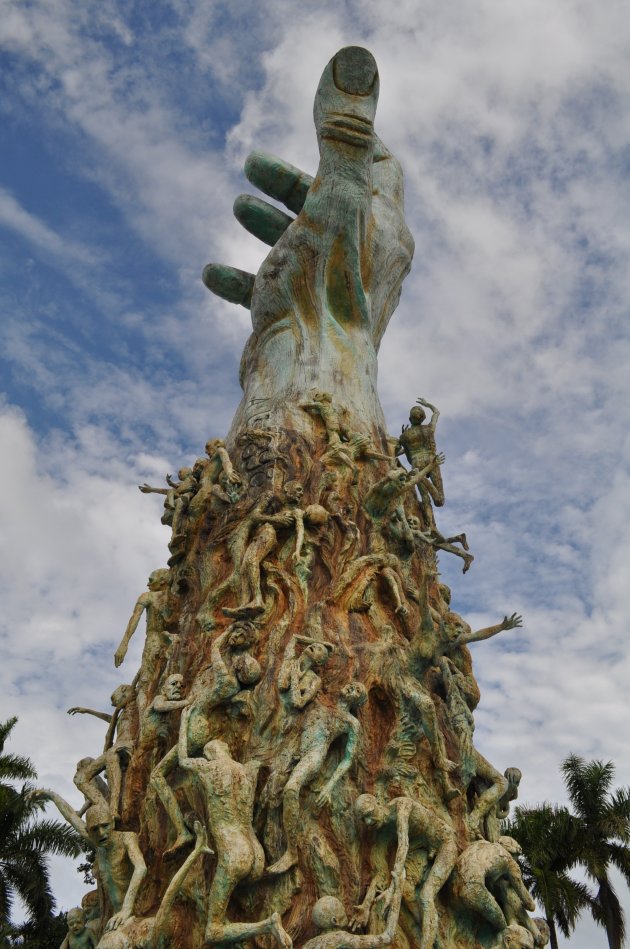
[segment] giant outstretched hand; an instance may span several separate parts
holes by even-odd
[[[263,416],[275,423],[302,426],[307,422],[298,404],[315,389],[331,392],[333,399],[349,408],[353,427],[368,433],[383,424],[376,389],[376,356],[379,343],[398,301],[402,282],[410,267],[414,242],[404,220],[401,166],[375,134],[373,125],[379,86],[378,71],[371,53],[359,47],[348,47],[338,52],[325,69],[315,95],[314,115],[321,160],[314,179],[280,159],[258,151],[248,156],[245,169],[248,180],[298,215],[294,219],[261,199],[242,194],[235,202],[235,215],[242,225],[273,247],[255,276],[221,264],[210,264],[204,269],[203,282],[218,295],[251,308],[253,332],[243,354],[241,380],[246,395],[235,420],[235,429]]]

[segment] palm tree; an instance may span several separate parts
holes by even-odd
[[[621,949],[625,940],[625,920],[621,904],[609,878],[609,870],[612,865],[619,870],[630,886],[630,788],[623,788],[611,792],[615,769],[613,763],[596,760],[588,762],[576,755],[571,755],[562,764],[565,783],[577,825],[575,864],[582,866],[588,876],[597,886],[597,892],[590,908],[595,921],[606,929],[610,949]]]
[[[519,859],[524,883],[544,910],[545,917],[550,929],[550,949],[558,949],[558,928],[567,939],[571,934],[583,909],[590,908],[593,898],[586,886],[572,879],[566,870],[574,863],[577,850],[578,825],[575,817],[564,807],[544,803],[537,807],[516,807],[510,821],[504,823],[503,832],[515,838],[521,846],[523,853]]]
[[[36,778],[36,770],[28,757],[3,752],[6,742],[17,720],[14,716],[0,725],[0,934],[15,931],[11,919],[11,913],[16,895],[20,898],[25,908],[29,924],[43,934],[53,919],[55,903],[50,887],[47,860],[47,854],[58,854],[77,857],[82,849],[80,838],[70,827],[57,821],[41,819],[38,815],[44,804],[30,799],[31,787],[28,783],[16,788],[11,782],[16,781],[24,782]]]

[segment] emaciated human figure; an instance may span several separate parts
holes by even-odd
[[[176,641],[176,636],[167,632],[167,600],[170,572],[168,568],[161,568],[150,573],[148,584],[148,591],[141,594],[136,603],[122,639],[115,653],[114,661],[117,668],[122,664],[126,655],[129,643],[137,628],[142,615],[146,610],[146,633],[140,670],[134,682],[138,692],[138,706],[141,717],[146,707],[148,693],[152,684],[156,682],[161,674],[169,646]]]
[[[321,688],[322,683],[321,678],[314,670],[325,665],[334,649],[332,644],[316,640],[306,636],[293,635],[287,645],[278,675],[278,690],[282,693],[288,693],[289,704],[295,709],[301,710],[313,700]],[[300,656],[296,656],[297,648],[300,644],[304,646]]]
[[[251,761],[244,765],[234,761],[226,743],[220,740],[212,740],[203,747],[203,758],[189,757],[188,742],[188,729],[192,709],[188,708],[182,712],[178,750],[179,766],[196,774],[203,788],[207,803],[208,824],[217,854],[217,862],[207,901],[206,941],[210,943],[239,942],[265,934],[272,935],[281,946],[291,949],[292,941],[283,928],[278,912],[258,922],[228,922],[226,916],[229,901],[236,886],[244,881],[253,882],[261,878],[264,868],[264,852],[255,835],[252,825],[257,776],[260,765],[259,761]]]
[[[378,934],[356,935],[345,930],[349,923],[344,907],[340,900],[332,896],[324,896],[317,901],[312,912],[312,922],[323,931],[303,945],[303,949],[377,949],[391,944],[395,934],[400,911],[401,897],[401,879],[393,874],[391,897],[387,914],[387,922],[385,930]]]
[[[296,533],[295,546],[292,558],[295,563],[300,561],[304,539],[304,513],[300,507],[304,492],[303,486],[298,481],[289,481],[284,484],[282,491],[284,505],[278,513],[266,513],[264,509],[271,499],[270,495],[264,505],[259,505],[257,511],[251,515],[252,522],[258,526],[243,555],[240,566],[234,565],[240,576],[240,588],[241,604],[234,608],[223,608],[223,613],[227,616],[246,619],[254,617],[264,612],[265,606],[261,588],[261,564],[277,545],[276,527],[280,528],[293,527]]]
[[[186,713],[189,746],[193,754],[198,754],[211,736],[209,717],[213,709],[234,699],[242,689],[259,682],[261,671],[258,662],[248,651],[256,632],[246,624],[233,624],[215,639],[211,648],[211,664],[196,677],[188,699]],[[153,770],[149,784],[156,792],[176,831],[176,839],[166,854],[173,853],[190,841],[192,836],[185,823],[175,795],[165,779],[178,764],[178,753],[176,744],[164,757]],[[226,662],[222,650],[227,644],[231,658]]]
[[[413,539],[416,545],[420,543],[427,544],[436,549],[448,552],[464,560],[463,574],[467,572],[475,557],[470,552],[465,532],[447,537],[438,530],[431,511],[426,530],[422,530],[420,520],[414,515],[408,515],[407,520],[412,533]],[[455,545],[460,544],[461,548]]]
[[[85,912],[81,907],[76,907],[69,910],[66,918],[68,929],[68,933],[61,944],[60,949],[95,949],[99,940],[94,931],[88,928]]]
[[[175,673],[167,677],[161,692],[157,694],[145,710],[140,722],[140,735],[139,746],[140,750],[150,752],[154,750],[156,743],[159,739],[168,737],[170,713],[184,708],[191,701],[183,696],[183,675]]]
[[[435,900],[454,867],[457,857],[457,844],[453,828],[431,810],[410,797],[398,797],[383,805],[371,794],[362,794],[355,803],[355,811],[359,819],[383,832],[380,837],[381,860],[385,858],[391,832],[395,832],[397,843],[396,855],[392,873],[393,879],[406,872],[402,896],[406,907],[421,930],[419,949],[433,949],[439,923]],[[381,875],[380,868],[370,887],[360,911],[363,921],[367,921],[376,890],[375,883]],[[425,876],[426,859],[418,858],[414,852],[422,850],[434,855],[431,866]],[[416,894],[416,888],[420,884],[420,891]],[[388,899],[394,894],[390,891]]]
[[[108,723],[109,727],[106,736],[103,754],[95,759],[81,759],[74,777],[74,783],[93,804],[110,809],[114,822],[119,818],[120,799],[122,783],[122,766],[127,764],[133,752],[136,743],[138,731],[138,715],[135,690],[132,685],[121,685],[112,693],[111,702],[115,709],[113,714],[106,713],[83,707],[72,707],[67,714],[90,714]],[[108,802],[93,779],[103,771],[106,771],[110,795]]]
[[[169,918],[174,904],[185,879],[196,860],[204,854],[214,854],[208,845],[206,829],[199,821],[195,821],[193,827],[195,835],[195,847],[172,877],[161,901],[156,916],[140,918],[134,917],[114,931],[107,933],[98,944],[99,949],[136,949],[141,946],[147,949],[171,949],[173,944],[169,932]]]
[[[95,852],[94,864],[98,881],[113,912],[106,924],[105,931],[114,930],[128,921],[133,914],[136,900],[141,884],[146,874],[146,865],[138,843],[137,833],[115,830],[112,816],[107,808],[100,806],[90,806],[83,821],[77,813],[61,796],[48,789],[38,789],[32,792],[34,799],[52,800],[64,818]]]
[[[513,838],[503,836],[495,843],[479,840],[468,846],[457,859],[456,867],[453,877],[453,887],[458,899],[471,911],[479,914],[497,930],[504,930],[508,925],[508,919],[492,891],[501,896],[501,884],[508,885],[513,889],[525,908],[531,911],[535,911],[535,902],[523,883],[519,867],[514,857],[522,851],[519,845]]]
[[[332,709],[319,703],[311,706],[305,714],[299,749],[299,760],[293,769],[282,793],[283,814],[282,818],[287,846],[285,852],[267,871],[272,874],[284,873],[298,861],[298,840],[300,828],[300,792],[322,771],[332,744],[343,735],[346,739],[344,754],[332,775],[317,796],[316,803],[319,808],[330,803],[334,791],[339,781],[350,768],[354,760],[361,728],[360,723],[354,713],[367,701],[367,691],[361,682],[349,682],[341,691],[336,708]]]
[[[404,453],[412,469],[423,469],[437,453],[435,438],[435,432],[440,413],[437,408],[422,398],[417,398],[418,405],[411,408],[409,417],[410,425],[403,427],[395,449],[395,455],[398,456]],[[427,476],[427,480],[422,487],[428,491],[436,506],[443,506],[445,500],[444,491],[440,468],[436,466],[431,469]],[[423,424],[426,418],[426,413],[421,406],[428,408],[432,413],[429,423]]]
[[[359,468],[355,463],[357,458],[362,456],[367,458],[385,460],[391,462],[390,456],[372,450],[368,437],[357,433],[353,433],[348,430],[343,421],[343,412],[333,404],[331,394],[327,392],[314,392],[310,401],[301,404],[301,408],[310,413],[319,415],[325,426],[328,444],[328,449],[321,461],[336,465],[342,464],[349,468],[352,472],[354,484],[358,480]]]

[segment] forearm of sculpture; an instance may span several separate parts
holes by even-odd
[[[193,759],[188,758],[188,724],[191,711],[190,707],[183,710],[180,722],[180,726],[178,744],[178,757],[180,766],[185,769],[194,770]]]
[[[115,653],[115,663],[116,667],[122,664],[126,654],[129,643],[137,627],[145,607],[143,596],[137,602],[129,621],[122,639]]]
[[[168,700],[159,694],[153,702],[153,709],[158,713],[174,711],[185,708],[189,703],[190,699],[172,700]]]
[[[435,457],[432,461],[421,469],[417,470],[407,481],[405,485],[405,491],[415,486],[425,478],[438,462],[438,459],[444,457],[440,455]]]
[[[133,873],[126,892],[121,909],[121,913],[125,914],[127,917],[132,916],[137,895],[142,882],[147,872],[146,864],[138,843],[135,833],[124,833],[127,852],[130,861],[133,867]]]
[[[48,789],[42,789],[35,792],[40,798],[47,799],[54,803],[62,816],[67,822],[82,838],[86,843],[92,846],[85,824],[81,819],[75,809],[57,793]]]
[[[229,480],[233,481],[236,480],[240,481],[240,477],[235,472],[228,452],[226,448],[220,445],[217,450],[217,455],[219,456],[223,470],[227,476]]]
[[[101,712],[83,707],[73,707],[68,710],[68,714],[72,715],[79,714],[90,714],[108,723],[111,723],[112,715],[108,713]]]
[[[397,834],[398,842],[396,856],[392,873],[394,877],[401,878],[405,865],[409,849],[409,821],[412,808],[412,801],[404,800],[399,803],[397,809]]]

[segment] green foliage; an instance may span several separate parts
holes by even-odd
[[[0,725],[0,940],[5,940],[5,945],[13,945],[8,939],[21,934],[32,941],[16,944],[35,948],[40,945],[32,940],[46,937],[54,921],[55,902],[50,888],[47,855],[54,854],[76,857],[82,850],[82,842],[78,835],[65,824],[38,816],[44,803],[30,799],[32,787],[28,783],[16,788],[11,782],[28,780],[36,777],[36,772],[31,761],[25,757],[4,752],[5,744],[17,720],[13,718]],[[24,927],[14,927],[10,919],[16,896],[21,899],[27,914],[27,922]]]
[[[609,877],[609,868],[614,865],[630,884],[630,788],[611,790],[614,777],[614,764],[596,760],[589,762],[572,754],[561,765],[572,810],[546,803],[534,808],[517,807],[511,820],[505,823],[505,832],[517,839],[523,850],[521,866],[525,883],[542,906],[552,931],[551,948],[557,947],[556,926],[568,939],[582,911],[587,908],[596,922],[606,929],[610,949],[622,949],[625,939],[625,923],[623,910]],[[582,868],[596,886],[595,891],[573,879],[567,872],[576,867]]]

